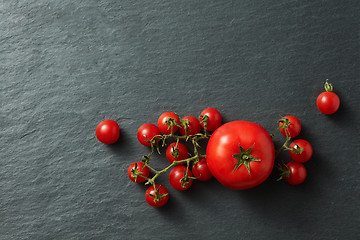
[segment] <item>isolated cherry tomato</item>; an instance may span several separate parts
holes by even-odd
[[[188,120],[190,122],[187,126],[187,131],[184,130],[186,129],[182,126],[180,129],[180,131],[181,135],[185,136],[187,132],[187,135],[194,135],[200,132],[201,130],[201,126],[199,120],[193,116],[187,116],[183,118],[182,121]]]
[[[149,123],[146,123],[139,127],[138,131],[137,132],[137,136],[138,140],[142,145],[147,146],[151,146],[151,142],[147,142],[153,138],[153,137],[157,135],[161,135],[161,133],[157,126],[153,124]]]
[[[203,110],[200,115],[200,123],[205,115],[208,117],[207,126],[207,130],[209,131],[213,131],[219,127],[221,125],[222,119],[220,112],[217,109],[213,108],[208,108],[204,110]],[[204,123],[201,123],[201,124],[204,129]]]
[[[307,161],[311,158],[313,151],[311,144],[307,141],[302,139],[297,139],[291,143],[289,147],[297,149],[300,148],[304,150],[299,154],[295,154],[295,152],[293,151],[289,151],[289,155],[292,159],[293,160],[300,163],[303,163]]]
[[[211,179],[212,177],[212,175],[209,169],[205,158],[201,158],[197,163],[192,166],[192,172],[195,178],[196,177],[198,180],[203,181],[207,181]]]
[[[190,179],[184,179],[186,172],[187,171],[187,176],[190,177],[194,177],[189,169],[188,171],[186,166],[176,166],[170,171],[169,178],[170,183],[175,189],[180,191],[188,189],[192,184],[193,180],[194,179],[188,178]]]
[[[174,119],[177,124],[180,124],[180,121],[178,115],[172,112],[164,112],[159,118],[157,124],[160,131],[165,134],[170,134],[171,132],[171,128],[166,122],[169,118]],[[178,130],[178,126],[173,125],[173,133],[174,133]]]
[[[289,162],[288,162],[284,168],[284,170],[286,173],[284,177],[285,180],[289,183],[293,185],[297,185],[301,183],[305,180],[307,173],[306,168],[300,163],[293,161]]]
[[[183,144],[179,142],[177,146],[178,151],[175,150],[176,144],[176,142],[174,142],[169,145],[166,150],[166,157],[171,164],[173,161],[177,161],[184,160],[188,158],[189,158],[189,152],[187,147]],[[185,163],[183,163],[179,163],[176,165],[181,165]],[[177,157],[173,156],[176,155],[176,151],[178,156]]]
[[[206,158],[208,166],[211,172],[216,179],[225,186],[234,189],[245,189],[254,187],[265,181],[270,174],[273,168],[275,156],[275,151],[273,142],[268,132],[260,125],[252,122],[244,121],[233,121],[220,126],[211,136],[207,145],[206,154]]]
[[[155,187],[157,191],[157,194],[156,192],[153,185],[148,188],[145,193],[145,198],[148,204],[154,207],[161,207],[165,205],[168,201],[169,197],[169,194],[166,188],[163,186],[156,184]]]
[[[97,125],[95,133],[96,133],[96,137],[97,137],[99,141],[105,144],[111,144],[115,143],[118,139],[120,135],[120,130],[119,126],[115,121],[108,119],[106,120],[104,120]]]
[[[139,183],[145,182],[146,180],[145,178],[141,177],[142,176],[147,177],[149,177],[150,172],[148,167],[143,165],[145,164],[142,162],[135,162],[137,163],[132,163],[129,167],[127,172],[129,177],[131,181]],[[141,176],[136,175],[132,173],[132,169],[135,169],[135,165],[137,170]]]
[[[290,136],[292,138],[296,137],[300,133],[301,129],[301,124],[299,120],[294,116],[289,116],[291,115],[287,116],[286,116],[281,119],[282,120],[286,121],[286,118],[290,123],[290,124],[287,129]],[[281,128],[283,125],[282,121],[281,123],[280,121],[279,124],[280,131],[286,138],[285,128]]]
[[[333,87],[331,83],[330,82],[329,84],[327,79],[324,86],[326,91],[327,92],[322,92],[318,97],[316,101],[317,106],[321,113],[329,115],[335,113],[338,109],[340,105],[340,100],[338,96],[338,95],[333,92]]]

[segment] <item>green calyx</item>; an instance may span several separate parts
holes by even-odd
[[[288,167],[284,164],[281,165],[281,164],[278,165],[278,169],[280,172],[280,177],[276,180],[278,181],[283,180],[281,179],[288,178],[290,175],[290,171]]]
[[[327,81],[329,80],[327,78],[326,81],[324,85],[325,90],[328,92],[332,92],[333,90],[333,85]]]
[[[160,195],[159,192],[160,186],[159,189],[156,189],[154,186],[155,192],[154,196],[153,194],[150,194],[148,193],[146,194],[152,197],[153,197],[154,200],[152,201],[156,202],[161,200],[161,198],[168,195],[168,193],[165,193]]]
[[[261,160],[256,158],[251,155],[250,156],[251,150],[254,145],[253,145],[247,150],[245,151],[239,144],[240,149],[240,153],[232,155],[238,160],[238,161],[233,171],[233,173],[242,165],[244,164],[248,171],[248,172],[250,176],[250,162],[253,161],[261,161]]]

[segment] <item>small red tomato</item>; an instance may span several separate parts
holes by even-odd
[[[145,193],[145,198],[148,204],[154,207],[161,207],[165,205],[168,201],[169,197],[169,194],[166,188],[160,185],[156,184],[155,187],[155,189],[153,185],[148,188]]]
[[[186,135],[194,135],[200,132],[201,130],[201,126],[199,120],[193,116],[187,116],[182,119],[183,122],[187,120],[189,121],[189,125],[188,123],[187,126],[186,132],[184,126],[181,127],[180,130],[181,135],[185,136]]]
[[[329,80],[326,80],[325,87],[326,92],[323,92],[317,97],[316,104],[319,110],[324,114],[330,115],[331,114],[335,113],[338,109],[340,105],[340,100],[338,96],[338,95],[333,92],[333,88],[332,84],[327,82]]]
[[[139,127],[138,131],[137,132],[137,136],[138,140],[142,145],[147,146],[151,146],[151,143],[148,141],[150,140],[155,136],[157,135],[161,135],[161,133],[157,126],[153,124],[149,123],[146,123]]]
[[[171,132],[171,127],[166,123],[169,119],[169,118],[174,120],[177,124],[180,124],[180,121],[178,115],[172,112],[164,112],[159,118],[157,124],[160,131],[165,134],[170,134]],[[174,133],[178,130],[178,126],[174,125],[173,126],[173,133]]]
[[[190,170],[186,169],[188,168],[184,166],[176,166],[170,171],[169,178],[170,183],[175,189],[180,191],[188,189],[192,184],[193,180],[194,179],[189,178],[185,178],[186,171],[187,173],[187,177],[193,177],[193,176]]]
[[[211,179],[212,177],[212,175],[207,165],[206,159],[205,158],[201,158],[197,163],[192,166],[192,172],[195,178],[196,177],[198,180],[203,181],[207,181]]]
[[[146,165],[145,167],[143,162],[135,162],[137,163],[132,163],[129,167],[127,172],[129,177],[131,181],[138,183],[141,183],[146,181],[146,179],[142,177],[143,176],[148,178],[150,173],[149,169]],[[142,176],[140,176],[137,175],[132,172],[133,169],[139,173]]]
[[[293,185],[297,185],[301,183],[305,180],[307,173],[306,168],[300,163],[293,161],[287,163],[285,168],[284,166],[284,179],[289,183]]]
[[[279,122],[280,133],[281,132],[286,138],[286,135],[285,128],[280,128],[285,124],[289,124],[287,129],[288,131],[289,136],[292,138],[296,137],[300,133],[301,129],[301,124],[299,120],[294,116],[290,116],[290,115],[282,118]]]
[[[106,120],[104,120],[97,125],[95,133],[96,133],[96,137],[97,137],[99,141],[105,144],[111,144],[115,143],[118,139],[120,135],[120,130],[119,126],[115,121],[108,119]]]
[[[177,146],[177,151],[176,148],[176,143],[172,143],[167,147],[166,152],[166,157],[170,163],[173,163],[175,161],[185,160],[185,159],[189,158],[189,152],[187,147],[183,144],[179,142]],[[185,163],[183,163],[178,163],[178,165],[181,165]]]
[[[219,127],[221,125],[222,119],[220,112],[217,109],[213,108],[207,108],[201,112],[200,117],[201,126],[204,128],[204,123],[202,122],[205,115],[206,115],[208,119],[207,121],[207,125],[206,129],[209,131],[213,131]]]
[[[307,161],[311,158],[313,151],[311,144],[307,141],[302,139],[297,139],[291,143],[289,147],[292,148],[299,149],[299,148],[303,149],[301,153],[297,154],[296,153],[295,151],[289,151],[289,155],[292,159],[293,160],[300,163],[303,163]]]

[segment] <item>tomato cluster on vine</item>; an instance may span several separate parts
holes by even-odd
[[[159,174],[163,173],[171,169],[169,176],[169,183],[175,190],[183,191],[191,187],[194,180],[207,181],[211,179],[212,175],[207,165],[206,156],[199,153],[198,149],[200,146],[198,141],[209,138],[209,131],[213,131],[221,125],[222,119],[220,112],[214,108],[207,108],[201,112],[199,118],[192,116],[186,116],[180,119],[179,115],[173,112],[165,112],[158,117],[157,125],[150,123],[145,123],[138,128],[137,134],[137,138],[140,144],[151,148],[151,153],[143,157],[142,162],[132,163],[128,169],[128,175],[131,181],[151,185],[147,190],[145,194],[145,199],[151,206],[158,207],[163,206],[167,201],[169,197],[169,191],[162,185],[156,184],[155,180]],[[150,166],[151,155],[157,150],[160,154],[160,143],[163,147],[167,145],[166,150],[166,157],[170,165],[164,169],[159,171]],[[193,150],[191,153],[184,143],[190,141],[193,145]],[[155,175],[150,177],[151,172]],[[169,139],[173,141],[168,144]]]
[[[279,120],[279,127],[280,131],[287,139],[283,146],[279,149],[277,155],[282,151],[287,151],[292,161],[285,164],[283,163],[278,165],[278,169],[281,171],[279,180],[284,179],[289,183],[293,185],[297,185],[301,183],[306,179],[307,173],[306,169],[303,163],[307,162],[311,157],[313,153],[313,149],[310,143],[303,139],[297,139],[291,142],[290,146],[287,146],[288,142],[293,138],[297,137],[300,133],[301,129],[301,124],[298,118],[294,116],[288,115]]]

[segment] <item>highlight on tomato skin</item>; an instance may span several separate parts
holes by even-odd
[[[301,139],[296,139],[290,144],[289,148],[302,149],[302,152],[297,154],[293,151],[290,150],[288,153],[292,160],[297,161],[295,162],[303,163],[309,161],[312,156],[313,152],[313,149],[311,145],[308,141]]]
[[[120,134],[120,130],[119,126],[116,121],[109,119],[108,119],[101,121],[97,126],[95,132],[95,134],[98,140],[103,143],[106,144],[112,144],[116,142],[119,138]]]

